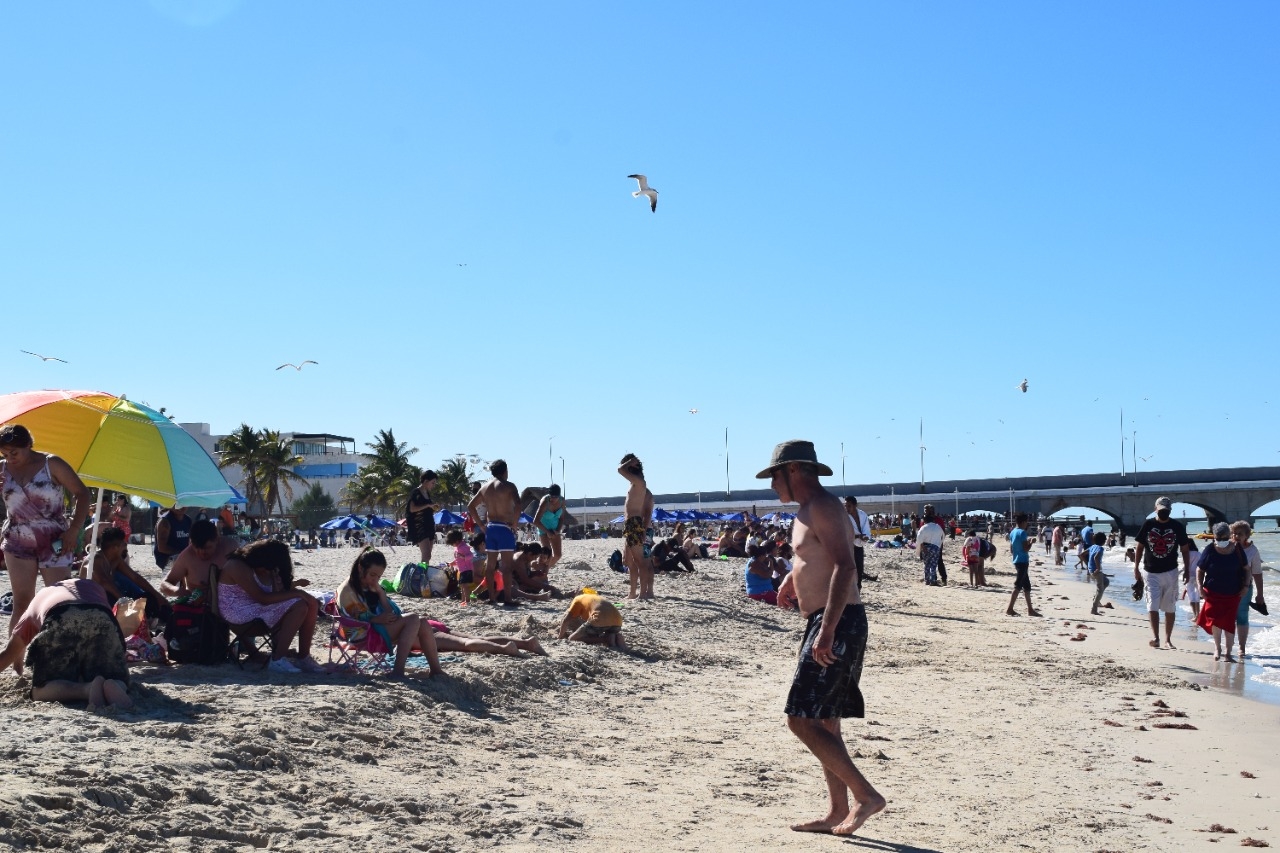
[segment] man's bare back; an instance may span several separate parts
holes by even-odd
[[[519,490],[511,482],[494,477],[483,485],[471,503],[476,506],[483,505],[486,510],[486,516],[489,521],[499,522],[515,527],[519,518]]]

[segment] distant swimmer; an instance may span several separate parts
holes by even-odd
[[[300,372],[303,367],[308,364],[318,365],[318,362],[311,360],[305,360],[299,364],[287,363],[281,365],[276,368],[277,371],[287,367],[293,367],[295,370]]]
[[[633,199],[642,195],[647,196],[650,202],[651,212],[656,212],[658,191],[649,187],[647,183],[647,177],[642,174],[632,174],[627,177],[638,181],[639,189],[632,193]]]
[[[1028,389],[1028,381],[1025,377],[1016,387],[1024,393],[1026,393]]]

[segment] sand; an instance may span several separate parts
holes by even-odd
[[[467,633],[524,632],[542,637],[548,657],[445,656],[446,678],[391,683],[365,676],[284,676],[232,665],[134,668],[135,712],[112,716],[27,699],[28,680],[0,673],[0,714],[8,772],[0,780],[0,845],[93,851],[390,850],[835,850],[845,845],[877,851],[1183,850],[1256,838],[1280,846],[1277,800],[1278,709],[1191,684],[1213,666],[1204,648],[1151,651],[1138,616],[1118,610],[1090,618],[1091,586],[1034,564],[1035,599],[1045,618],[1005,617],[1011,573],[993,574],[996,589],[926,588],[912,554],[870,549],[867,569],[881,579],[865,588],[872,632],[862,684],[869,716],[846,722],[845,740],[889,805],[852,841],[792,833],[787,825],[825,813],[825,790],[817,763],[786,730],[782,709],[801,632],[799,615],[746,600],[741,591],[742,561],[699,561],[697,574],[658,576],[658,601],[623,605],[630,654],[552,639],[565,603],[528,604],[513,612],[434,599],[406,603]],[[615,542],[570,542],[552,581],[565,589],[592,586],[621,601],[626,578],[604,568]],[[298,553],[299,576],[330,590],[347,574],[353,549]],[[314,655],[326,661],[322,626]],[[397,566],[411,555],[402,547],[389,560]],[[1215,823],[1237,833],[1208,832]]]

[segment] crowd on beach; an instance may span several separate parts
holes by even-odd
[[[426,677],[441,675],[440,652],[508,655],[547,654],[536,636],[469,636],[399,607],[391,593],[416,595],[430,584],[465,605],[510,606],[562,596],[549,577],[561,558],[566,506],[554,484],[538,502],[526,541],[520,541],[520,494],[500,459],[467,506],[467,528],[435,529],[434,472],[426,470],[405,504],[405,540],[419,549],[420,563],[406,565],[392,582],[385,553],[372,545],[358,547],[346,580],[332,593],[311,594],[309,580],[295,576],[289,541],[269,536],[245,542],[237,519],[227,511],[190,513],[175,506],[157,524],[152,547],[162,578],[157,587],[129,563],[130,512],[127,499],[114,500],[97,527],[88,526],[89,492],[66,461],[34,450],[31,433],[18,424],[0,428],[0,485],[7,514],[2,549],[12,588],[10,637],[0,656],[0,669],[32,667],[32,699],[129,708],[129,660],[218,663],[245,650],[262,656],[267,671],[290,674],[332,672],[310,655],[318,621],[332,622],[331,642],[382,662],[389,677],[404,678],[411,654],[426,658]],[[832,475],[807,441],[778,444],[768,467],[761,471],[783,502],[800,504],[794,519],[762,520],[749,515],[742,525],[725,525],[707,542],[691,524],[654,529],[654,500],[637,455],[624,455],[616,471],[628,482],[618,567],[627,573],[629,600],[653,600],[655,573],[695,570],[695,559],[744,557],[743,592],[751,600],[798,611],[805,622],[800,654],[785,709],[789,729],[820,761],[828,782],[829,806],[825,817],[793,826],[796,831],[851,834],[886,803],[851,760],[840,733],[840,720],[865,714],[859,685],[868,627],[860,589],[878,579],[866,572],[865,549],[886,544],[915,550],[926,586],[948,585],[943,540],[958,538],[970,586],[985,586],[999,522],[938,515],[928,504],[920,516],[868,516],[851,496],[841,499],[824,489],[818,478]],[[1214,527],[1214,543],[1198,553],[1181,523],[1170,517],[1170,500],[1161,497],[1131,550],[1135,598],[1146,597],[1155,648],[1164,613],[1164,647],[1171,647],[1180,556],[1182,588],[1192,590],[1197,624],[1213,634],[1217,654],[1231,659],[1236,638],[1244,655],[1250,606],[1265,613],[1260,561],[1246,522]],[[1020,595],[1034,617],[1029,562],[1037,539],[1059,567],[1075,547],[1078,565],[1096,585],[1095,615],[1110,579],[1101,569],[1107,547],[1125,547],[1125,536],[1044,521],[1036,533],[1027,514],[1014,514],[1006,537],[1015,578],[1006,613],[1015,616]],[[555,634],[561,639],[624,649],[622,613],[607,597],[587,588],[572,597]],[[448,562],[433,563],[436,547],[443,544]],[[98,546],[85,556],[82,538]]]

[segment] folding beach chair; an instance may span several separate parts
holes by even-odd
[[[237,624],[229,622],[222,614],[219,599],[221,567],[211,565],[209,576],[210,606],[212,613],[220,619],[230,630],[234,638],[231,648],[231,656],[241,669],[244,665],[244,661],[260,655],[265,659],[261,667],[265,668],[274,652],[274,641],[271,629],[262,619],[255,619],[247,623]]]
[[[335,599],[324,604],[323,613],[331,622],[329,644],[329,664],[335,663],[373,674],[379,674],[390,671],[393,667],[393,658],[382,637],[369,623],[353,619],[343,613]],[[367,661],[362,663],[362,657],[367,655]]]

